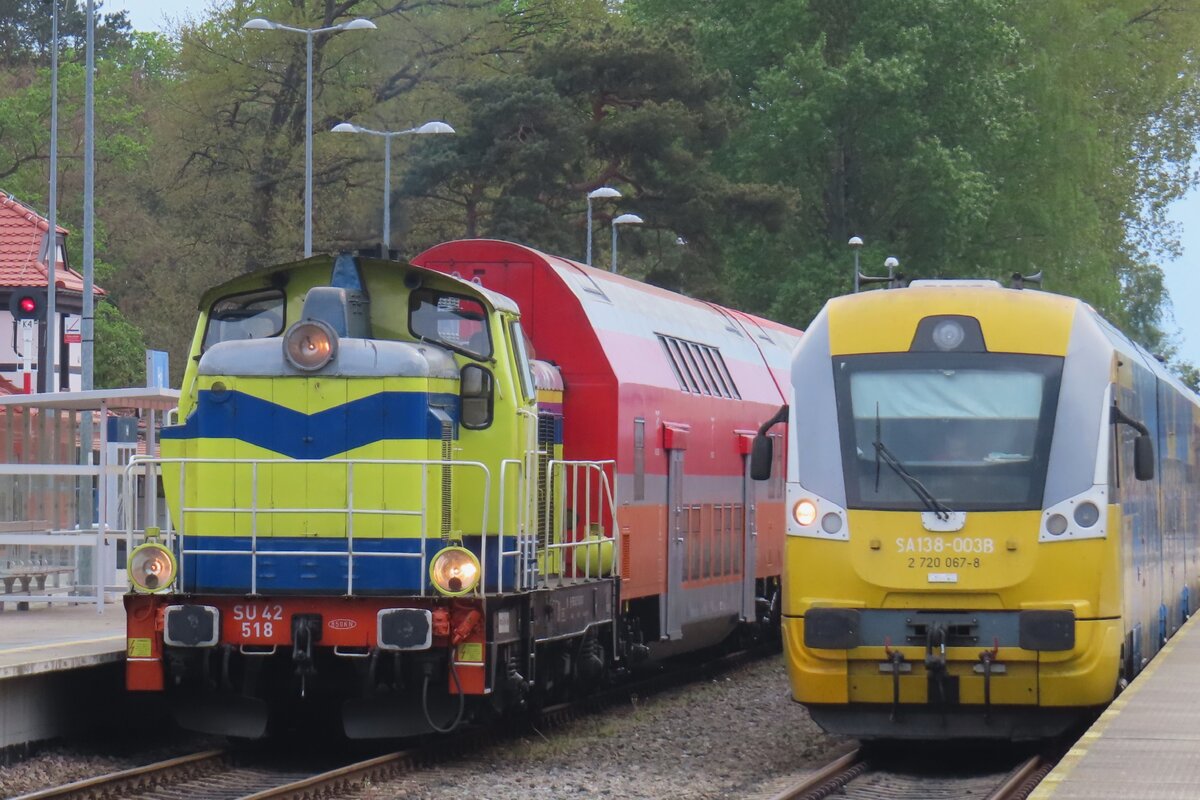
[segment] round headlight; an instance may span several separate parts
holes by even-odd
[[[1100,516],[1099,508],[1093,503],[1089,502],[1083,502],[1075,510],[1073,515],[1077,524],[1084,528],[1089,528],[1096,524]]]
[[[1065,516],[1056,513],[1051,515],[1046,522],[1046,527],[1049,533],[1056,536],[1062,534],[1067,530],[1068,524]]]
[[[304,320],[293,325],[285,334],[283,340],[285,357],[295,367],[303,371],[313,371],[321,369],[336,355],[337,345],[337,335],[329,325],[319,320]]]
[[[148,542],[134,549],[130,554],[127,567],[127,573],[130,581],[137,590],[145,592],[158,592],[167,589],[175,579],[177,572],[177,565],[174,555],[164,546],[155,542]]]
[[[842,527],[842,520],[840,516],[834,512],[830,512],[825,514],[822,518],[821,524],[822,528],[826,533],[831,535],[839,533]]]
[[[799,525],[804,527],[811,526],[816,519],[817,513],[817,508],[814,502],[807,499],[797,501],[793,509],[793,516],[795,520]]]
[[[430,579],[436,589],[443,594],[451,596],[458,596],[466,594],[474,589],[479,581],[481,571],[479,563],[474,554],[462,547],[446,547],[435,556],[430,565]]]
[[[932,334],[933,343],[941,350],[948,351],[958,348],[963,342],[965,335],[964,329],[960,323],[954,320],[946,320],[936,324]]]

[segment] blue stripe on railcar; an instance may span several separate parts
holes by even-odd
[[[263,594],[284,593],[345,594],[348,585],[347,572],[346,540],[339,538],[262,537],[257,540],[257,591]],[[369,553],[420,553],[420,540],[415,538],[392,538],[388,539],[355,539],[354,594],[413,594],[429,584],[429,564],[442,546],[439,540],[426,540],[426,559],[389,556],[373,557]],[[250,591],[250,537],[190,536],[185,539],[186,554],[182,558],[183,592],[246,593]],[[487,539],[486,591],[498,591],[498,537],[489,535]],[[506,555],[502,563],[504,591],[513,591],[518,565],[517,555]],[[481,536],[463,536],[463,545],[479,557]],[[276,555],[281,551],[307,551],[315,554],[310,556]],[[505,536],[504,550],[515,550],[515,536]],[[233,554],[212,554],[192,552],[205,550],[240,551]],[[337,553],[341,555],[318,555],[314,553]]]
[[[441,423],[431,412],[431,406],[443,410],[454,423],[456,439],[460,399],[454,394],[415,392],[382,392],[311,414],[307,414],[240,391],[215,392],[203,389],[198,395],[197,405],[183,425],[163,428],[163,439],[237,439],[295,459],[322,459],[383,440],[441,439]]]

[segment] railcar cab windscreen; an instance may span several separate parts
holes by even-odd
[[[271,289],[243,293],[222,298],[213,303],[208,310],[207,321],[202,350],[206,350],[213,345],[222,342],[273,337],[282,334],[285,324],[284,312],[285,306],[285,296],[282,290]]]
[[[856,355],[833,360],[848,509],[931,510],[929,502],[913,491],[913,479],[921,482],[936,501],[958,511],[1040,509],[1057,405],[1062,358],[1006,354],[927,354]]]
[[[489,359],[493,351],[486,309],[478,300],[459,295],[422,288],[412,292],[409,298],[409,328],[413,335],[421,340],[442,345],[480,360]]]

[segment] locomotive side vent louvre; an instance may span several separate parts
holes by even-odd
[[[684,392],[733,399],[742,399],[718,348],[661,334],[657,335],[680,389]]]
[[[550,462],[554,456],[556,422],[557,416],[543,413],[538,416],[538,427],[537,431],[538,443],[537,458],[538,462],[537,485],[537,523],[541,547],[548,547],[553,538],[551,526],[555,511],[553,488],[550,472]]]

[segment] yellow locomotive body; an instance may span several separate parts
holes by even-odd
[[[793,357],[783,628],[793,698],[809,706],[815,720],[829,730],[865,738],[1036,738],[1054,734],[1111,699],[1187,617],[1197,588],[1200,541],[1194,522],[1199,411],[1194,396],[1164,371],[1158,362],[1078,300],[1039,292],[1004,289],[992,282],[927,281],[908,288],[834,298],[814,321]]]

